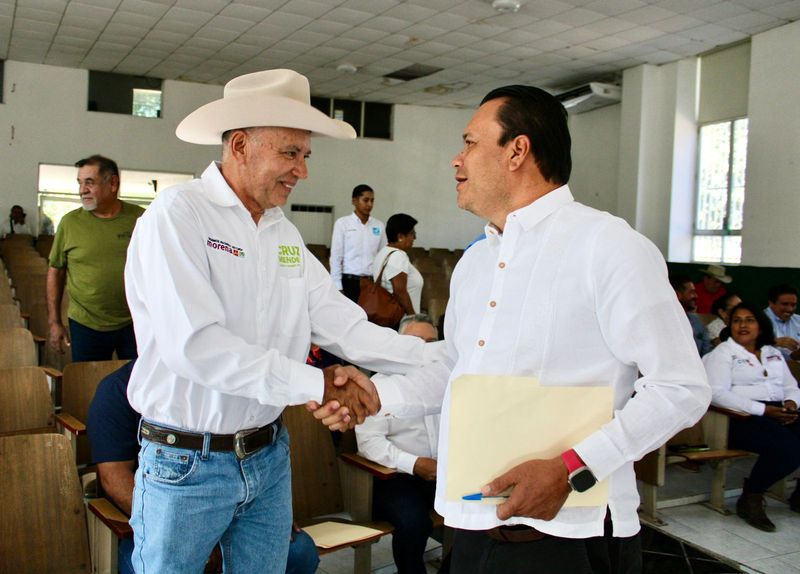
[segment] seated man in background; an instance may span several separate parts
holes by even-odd
[[[393,556],[398,574],[426,574],[423,556],[427,542],[433,528],[429,513],[433,506],[435,492],[437,447],[440,415],[436,414],[418,418],[390,418],[368,417],[365,422],[355,428],[359,453],[366,458],[385,466],[397,469],[400,474],[389,480],[375,480],[373,494],[373,517],[377,520],[386,520],[394,526],[392,542]],[[418,314],[404,317],[399,324],[399,333],[419,337],[428,342],[436,341],[439,336],[429,317]]]
[[[696,312],[697,293],[694,285],[687,275],[681,274],[669,276],[669,281],[675,292],[679,302],[686,313],[693,332],[693,337],[699,353],[701,357],[710,351],[712,347],[710,339],[705,327]]]
[[[703,275],[702,280],[694,284],[697,293],[696,312],[702,314],[707,314],[712,313],[712,304],[721,297],[728,293],[724,285],[731,283],[732,279],[726,272],[725,267],[718,265],[709,265],[704,269],[699,270]]]
[[[781,352],[786,360],[800,360],[800,315],[795,314],[798,298],[798,291],[794,286],[787,284],[779,284],[770,288],[768,292],[768,306],[764,311],[772,323],[775,336],[775,345]]]
[[[91,445],[93,460],[97,465],[98,480],[106,496],[126,514],[130,516],[139,447],[137,436],[141,415],[130,406],[127,397],[127,387],[135,361],[133,360],[105,378],[99,384],[89,410],[87,430]],[[313,540],[303,531],[293,525],[286,574],[313,574],[317,569],[319,558]],[[119,574],[132,574],[131,554],[133,550],[133,538],[127,538],[120,541],[118,556]],[[220,572],[221,557],[216,546],[204,571],[209,572]]]
[[[19,234],[32,235],[31,226],[26,221],[26,214],[23,208],[18,205],[14,205],[11,209],[7,220],[0,222],[0,238],[4,238],[10,234]]]

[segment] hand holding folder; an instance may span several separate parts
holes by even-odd
[[[543,463],[559,455],[596,431],[613,417],[613,390],[609,387],[587,387],[541,386],[534,377],[519,377],[464,375],[453,381],[450,394],[451,401],[446,494],[447,500],[462,500],[463,496],[475,493],[482,487],[520,464],[532,461]],[[570,493],[563,506],[605,506],[608,496],[608,481],[602,481],[584,493]]]

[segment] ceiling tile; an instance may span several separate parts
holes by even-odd
[[[790,0],[790,1],[771,7],[762,8],[762,11],[773,16],[787,20],[793,20],[800,19],[800,3],[795,0]]]
[[[158,18],[164,15],[169,9],[171,5],[145,0],[122,0],[122,1],[117,9],[117,12],[123,11]]]
[[[640,8],[645,7],[645,2],[638,0],[595,0],[584,6],[588,9],[610,16],[614,16]]]
[[[370,12],[341,7],[337,7],[326,14],[325,19],[330,21],[356,25],[372,18],[374,15]]]
[[[211,14],[217,14],[223,10],[229,3],[229,0],[176,0],[175,6],[192,10],[201,11]]]
[[[577,8],[552,16],[552,20],[573,26],[582,26],[603,19],[606,15],[594,11],[582,8]]]

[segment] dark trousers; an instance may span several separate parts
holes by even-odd
[[[426,569],[423,557],[428,538],[432,531],[432,522],[430,516],[435,494],[435,482],[424,480],[416,476],[405,474],[399,474],[390,480],[374,480],[373,495],[373,514],[375,519],[389,521],[394,527],[392,542],[393,555],[398,574],[426,574]]]
[[[731,419],[729,429],[729,447],[758,453],[759,457],[752,469],[748,483],[750,492],[762,493],[768,490],[772,485],[800,467],[800,419],[789,425],[784,425],[772,418],[764,416],[752,416],[745,420]],[[782,403],[767,403],[780,407]]]
[[[611,522],[606,522],[605,536],[582,539],[572,539],[549,536],[531,542],[502,542],[489,537],[485,531],[456,530],[453,544],[451,572],[462,574],[639,574],[642,570],[641,541],[639,535],[628,538],[615,538],[611,536]]]
[[[345,274],[342,277],[343,294],[357,304],[360,293],[360,283],[361,279],[360,276]]]
[[[114,331],[97,331],[70,319],[69,324],[72,360],[76,362],[111,360],[115,350],[118,359],[134,359],[138,357],[134,332],[132,324]]]

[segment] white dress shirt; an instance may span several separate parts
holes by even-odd
[[[712,340],[720,337],[721,332],[726,326],[725,322],[719,317],[718,317],[713,320],[706,326],[706,330],[710,339]]]
[[[421,305],[421,294],[424,283],[424,279],[420,272],[414,267],[406,253],[402,250],[388,246],[381,249],[376,255],[373,261],[371,272],[372,278],[376,281],[385,260],[386,264],[382,277],[382,287],[393,294],[394,290],[391,279],[402,273],[407,274],[406,288],[415,313],[420,313]]]
[[[380,220],[370,216],[365,225],[354,212],[349,215],[341,218],[335,222],[332,236],[330,262],[330,273],[338,290],[342,290],[341,274],[349,274],[361,276],[371,276],[372,265],[375,254],[387,244],[384,225]]]
[[[30,225],[26,222],[21,224],[19,223],[13,222],[13,233],[18,234],[33,235]],[[11,233],[12,223],[10,219],[6,220],[0,221],[0,238],[4,238]]]
[[[355,427],[359,454],[372,461],[408,474],[413,474],[414,466],[418,457],[437,458],[440,415],[427,415],[421,418],[399,419],[387,417],[368,417],[364,423]]]
[[[574,538],[603,536],[606,508],[564,507],[551,522],[514,516],[504,523],[497,518],[494,506],[444,499],[448,462],[449,382],[463,374],[536,376],[542,385],[567,386],[611,386],[614,391],[614,419],[573,447],[599,480],[609,478],[609,501],[614,537],[628,537],[639,531],[637,508],[640,504],[632,462],[663,444],[671,435],[699,420],[707,407],[711,394],[686,316],[668,282],[664,259],[652,243],[631,229],[623,220],[576,203],[566,185],[508,215],[502,235],[492,226],[486,226],[487,239],[474,244],[463,256],[453,273],[445,322],[445,350],[443,360],[399,377],[376,376],[384,413],[402,417],[434,412],[442,405],[435,508],[449,526],[473,530],[489,529],[502,524],[527,524],[551,535]],[[476,419],[475,424],[491,425],[493,421]]]
[[[136,226],[129,248],[125,272],[126,292],[134,322],[139,355],[127,392],[131,405],[148,420],[197,432],[230,433],[271,423],[286,406],[323,398],[323,378],[320,370],[305,364],[311,341],[355,363],[374,370],[403,372],[411,365],[422,365],[432,351],[418,338],[400,335],[367,322],[364,311],[337,291],[325,269],[305,247],[299,233],[278,208],[266,210],[257,224],[225,181],[216,164],[212,163],[198,179],[161,191]]]
[[[759,416],[765,413],[765,405],[762,401],[778,401],[791,400],[800,406],[800,390],[779,349],[765,344],[761,349],[761,360],[731,338],[716,347],[712,352],[704,356],[703,361],[712,390],[712,402],[716,405],[726,408]]]

